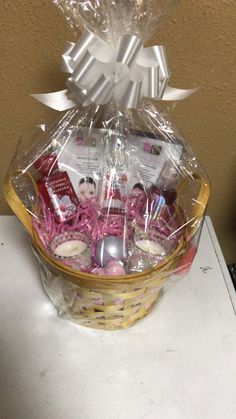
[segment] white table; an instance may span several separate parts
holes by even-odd
[[[236,324],[235,320],[236,296],[209,218],[205,222],[199,250],[190,274],[171,287],[150,315],[129,329],[116,332],[98,331],[77,326],[69,321],[60,319],[42,289],[37,266],[23,231],[14,217],[1,216],[0,221],[0,378],[0,419],[236,419]]]

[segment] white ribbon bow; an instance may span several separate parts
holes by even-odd
[[[71,75],[66,82],[68,90],[45,94],[33,94],[32,96],[49,107],[61,111],[69,109],[75,106],[77,101],[83,106],[87,106],[92,103],[99,105],[103,105],[115,100],[121,107],[130,108],[137,108],[142,98],[145,97],[161,100],[181,100],[192,94],[197,89],[191,89],[187,90],[177,89],[167,86],[170,76],[170,72],[167,63],[165,48],[162,46],[156,46],[144,48],[141,40],[133,35],[124,35],[118,40],[117,45],[112,45],[104,41],[90,31],[86,30],[76,44],[68,42],[62,55],[61,70]],[[75,101],[68,97],[70,92],[75,99]]]

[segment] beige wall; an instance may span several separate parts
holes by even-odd
[[[166,44],[169,61],[172,71],[172,85],[185,88],[193,86],[201,86],[201,90],[190,98],[180,104],[172,111],[174,119],[206,169],[212,181],[212,192],[208,212],[212,218],[225,255],[228,262],[236,262],[236,145],[235,95],[236,89],[235,75],[236,53],[236,0],[182,0],[162,31],[154,37],[153,42]],[[60,53],[65,40],[71,40],[73,37],[62,16],[49,0],[3,0],[1,4],[0,23],[0,41],[1,57],[0,80],[1,85],[0,114],[1,127],[0,132],[0,164],[1,184],[15,149],[21,131],[27,126],[43,121],[45,117],[54,113],[37,103],[29,97],[29,92],[46,92],[63,88],[63,78],[58,69]],[[8,213],[9,210],[1,194],[0,213]]]

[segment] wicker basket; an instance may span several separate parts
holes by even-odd
[[[12,176],[8,176],[5,185],[5,192],[6,198],[12,210],[23,224],[31,238],[34,251],[39,261],[42,280],[46,291],[61,316],[69,318],[77,323],[88,327],[112,330],[129,327],[149,313],[153,305],[160,295],[162,288],[170,274],[183,257],[186,246],[186,237],[190,237],[198,228],[203,216],[209,196],[209,184],[205,179],[193,174],[199,185],[199,193],[189,218],[188,234],[181,238],[176,249],[163,261],[156,268],[151,268],[143,272],[124,276],[103,277],[76,271],[55,260],[46,253],[35,231],[33,231],[31,217],[16,194],[12,182]]]

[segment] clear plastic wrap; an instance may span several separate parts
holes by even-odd
[[[179,0],[81,0],[52,0],[55,5],[60,9],[66,18],[69,25],[75,32],[79,31],[85,27],[93,31],[105,40],[111,40],[126,34],[130,34],[138,36],[145,42],[150,39],[156,30],[160,28],[165,20]]]
[[[98,328],[115,329],[129,326],[149,312],[163,288],[172,278],[185,274],[190,266],[196,252],[202,222],[209,195],[209,185],[205,174],[194,155],[172,123],[149,99],[142,99],[134,110],[123,107],[113,98],[103,105],[94,103],[78,104],[63,115],[57,122],[50,126],[40,125],[34,130],[21,138],[5,184],[6,199],[29,233],[35,254],[38,259],[45,290],[61,315],[86,326]],[[152,35],[149,27],[159,26],[176,1],[118,1],[80,1],[54,0],[75,30],[83,24],[102,38],[109,41],[131,34],[146,40]]]

